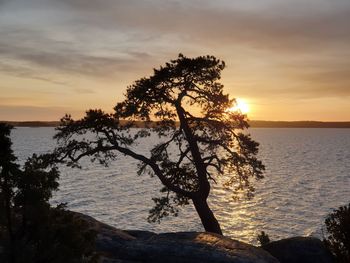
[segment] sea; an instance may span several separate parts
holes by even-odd
[[[253,182],[256,190],[254,199],[235,201],[232,197],[232,193],[220,184],[213,186],[209,199],[210,206],[221,225],[224,235],[252,244],[257,244],[257,235],[262,231],[268,234],[272,241],[293,236],[313,236],[321,238],[325,235],[324,221],[326,216],[335,209],[350,202],[350,129],[308,128],[252,128],[248,130],[254,140],[260,143],[259,157],[266,166],[265,179]],[[160,232],[187,231],[204,231],[192,204],[181,208],[178,216],[165,218],[159,223],[149,223],[147,219],[149,211],[153,206],[152,198],[160,195],[161,184],[157,178],[144,175],[137,175],[137,161],[121,155],[107,167],[87,160],[81,160],[82,169],[60,166],[60,187],[51,200],[52,205],[66,202],[68,209],[87,214],[101,221],[121,229],[133,229]],[[24,163],[26,159],[34,153],[40,154],[49,152],[56,146],[52,136],[56,133],[54,128],[46,127],[35,128],[19,127],[12,131],[13,148],[20,164]],[[134,149],[147,155],[151,145],[157,142],[157,136],[153,135],[137,145]]]

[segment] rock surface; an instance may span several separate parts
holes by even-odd
[[[332,256],[328,250],[324,246],[321,240],[316,238],[308,237],[294,237],[272,242],[262,247],[282,263],[331,263],[335,262]]]
[[[96,251],[100,256],[100,263],[171,263],[179,262],[190,263],[203,263],[207,262],[216,263],[320,263],[335,263],[334,258],[319,239],[307,237],[295,237],[272,242],[260,248],[235,240],[211,233],[189,232],[166,233],[158,234],[147,231],[127,230],[123,231],[98,221],[91,217],[80,213],[72,212],[77,218],[85,221],[91,229],[95,230],[97,234],[96,243]],[[0,262],[3,249],[0,245]]]
[[[94,230],[98,232],[96,243],[96,249],[102,255],[101,262],[106,263],[142,263],[146,262],[159,263],[173,263],[177,262],[190,263],[203,263],[207,262],[216,263],[276,263],[280,262],[264,250],[247,244],[218,235],[210,233],[186,232],[157,234],[145,231],[123,231],[114,228],[85,215],[80,216],[87,221]]]

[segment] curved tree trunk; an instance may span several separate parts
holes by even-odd
[[[192,199],[192,200],[196,210],[201,220],[202,224],[204,227],[205,231],[214,233],[222,235],[221,227],[220,227],[219,223],[208,205],[206,199],[196,198]]]

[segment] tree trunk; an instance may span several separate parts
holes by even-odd
[[[207,203],[206,199],[198,198],[191,199],[200,218],[205,231],[222,235],[222,232],[219,224],[213,213]]]

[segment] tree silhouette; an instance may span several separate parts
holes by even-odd
[[[216,183],[216,179],[219,175],[225,179],[225,186],[232,189],[234,196],[244,195],[251,197],[254,190],[250,183],[250,178],[262,178],[264,167],[256,157],[259,145],[241,130],[248,128],[246,116],[240,112],[227,110],[235,105],[236,101],[223,92],[223,85],[219,82],[225,63],[212,56],[202,56],[195,58],[188,58],[180,54],[176,60],[172,60],[159,69],[155,69],[152,76],[138,80],[127,88],[125,101],[116,104],[114,114],[108,114],[100,110],[88,110],[84,118],[74,121],[69,114],[63,117],[55,137],[60,145],[55,150],[56,161],[61,161],[75,167],[83,156],[90,156],[93,161],[97,160],[106,165],[120,153],[134,158],[140,161],[138,174],[146,173],[158,177],[164,187],[160,190],[165,195],[160,198],[154,198],[155,206],[150,212],[149,221],[157,221],[170,214],[177,215],[179,207],[192,202],[206,231],[222,234],[220,226],[207,202],[212,182]],[[141,154],[131,147],[139,140],[149,137],[153,132],[159,136],[159,140],[151,149],[150,156]],[[141,124],[147,126],[142,129],[131,129],[136,125]]]
[[[19,167],[15,162],[17,159],[12,150],[12,143],[10,138],[10,134],[13,127],[4,123],[0,123],[0,235],[2,231],[2,227],[6,233],[4,234],[8,236],[9,244],[9,254],[10,262],[15,262],[15,243],[15,234],[12,209],[14,200],[14,189],[16,185],[16,178],[18,178],[20,172]]]
[[[89,228],[88,223],[75,218],[73,214],[65,210],[63,205],[54,208],[50,207],[49,200],[52,196],[53,191],[58,189],[58,179],[59,175],[57,167],[53,166],[48,167],[44,160],[35,155],[27,159],[22,170],[16,162],[17,159],[11,148],[10,134],[12,127],[0,122],[0,263],[38,263],[42,262],[57,263],[97,262],[97,256],[94,251],[96,232]]]
[[[325,220],[326,231],[326,235],[323,241],[337,259],[337,262],[342,263],[350,262],[350,202],[348,205],[342,206],[332,212],[332,213],[328,214]]]

